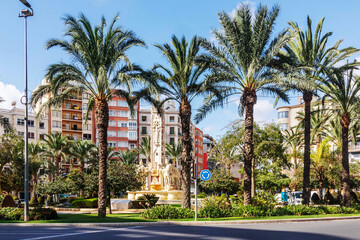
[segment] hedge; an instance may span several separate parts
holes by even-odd
[[[48,208],[33,208],[35,209],[30,209],[29,213],[30,215],[30,220],[44,220],[57,219],[58,217],[57,213],[54,209]],[[0,219],[3,220],[12,220],[23,221],[24,219],[24,209],[22,208],[16,208],[8,207],[6,208],[1,208],[0,211]]]
[[[90,199],[80,199],[72,201],[72,205],[78,208],[97,208],[98,206],[98,198],[94,198]]]

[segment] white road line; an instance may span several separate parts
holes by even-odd
[[[62,234],[50,236],[39,237],[31,238],[26,238],[22,240],[36,240],[45,239],[54,238],[63,237],[79,235],[88,234],[104,232],[108,231],[112,231],[130,229],[134,229],[143,227],[145,226],[132,226],[134,227],[116,228],[107,228],[102,230],[94,231],[87,231],[74,233]],[[18,233],[24,235],[28,233],[26,233]]]

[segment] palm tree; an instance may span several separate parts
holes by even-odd
[[[245,110],[244,159],[244,204],[247,205],[251,203],[251,186],[252,164],[254,156],[254,141],[253,137],[254,117],[254,106],[257,101],[257,94],[260,92],[279,95],[283,100],[288,101],[287,97],[277,85],[278,81],[276,72],[268,67],[272,60],[289,40],[290,36],[284,32],[272,39],[272,33],[274,29],[274,24],[279,12],[279,7],[275,5],[271,11],[265,6],[261,5],[253,16],[251,9],[248,4],[243,4],[237,11],[234,17],[224,12],[218,14],[220,22],[223,31],[215,30],[213,34],[218,42],[217,44],[204,41],[203,46],[208,52],[200,57],[198,63],[208,63],[213,70],[212,76],[232,86],[232,89],[223,91],[222,94],[214,94],[205,99],[204,105],[199,111],[195,118],[197,122],[203,119],[210,111],[223,106],[232,95],[236,95],[240,96],[239,112],[241,115]]]
[[[301,156],[301,152],[300,152],[303,146],[303,143],[302,132],[300,128],[300,125],[296,126],[298,127],[293,127],[288,130],[284,130],[283,132],[284,140],[284,144],[287,149],[290,153],[291,158],[293,159],[294,165],[294,174],[297,170],[298,162],[299,157]]]
[[[342,137],[342,169],[342,187],[344,198],[344,206],[349,207],[351,203],[350,188],[349,157],[348,153],[349,137],[349,131],[352,121],[357,120],[360,109],[360,77],[353,75],[353,70],[346,72],[344,71],[344,66],[331,71],[327,71],[327,78],[322,80],[323,84],[320,89],[324,92],[323,103],[326,99],[329,103],[329,110],[340,118]],[[345,69],[347,69],[346,65]]]
[[[125,151],[121,151],[117,152],[117,156],[123,164],[129,165],[136,164],[138,159],[138,153],[135,151],[131,150],[127,150]]]
[[[106,176],[107,154],[107,132],[109,116],[108,102],[114,96],[125,98],[128,102],[131,112],[133,112],[135,103],[139,98],[132,98],[131,89],[132,83],[138,72],[139,68],[131,63],[130,59],[126,55],[127,50],[134,46],[143,46],[144,42],[135,36],[133,32],[124,30],[120,27],[116,25],[118,19],[118,15],[112,20],[106,30],[107,22],[103,16],[99,25],[93,27],[87,18],[82,13],[78,19],[68,15],[63,19],[67,27],[65,35],[69,40],[52,39],[46,45],[47,49],[57,46],[66,51],[72,58],[72,62],[68,64],[63,62],[51,65],[47,71],[46,77],[48,84],[40,86],[33,94],[32,99],[33,104],[40,102],[42,97],[51,93],[52,97],[45,103],[41,109],[45,108],[50,105],[60,105],[64,99],[75,92],[86,92],[90,94],[87,115],[94,109],[96,126],[98,131],[99,147],[99,172],[98,217],[106,217]]]
[[[180,142],[178,144],[172,143],[174,144],[170,144],[166,143],[165,150],[166,148],[166,155],[169,157],[171,157],[171,159],[176,166],[177,168],[178,166],[178,161],[181,160],[182,152],[182,146]]]
[[[138,154],[144,155],[146,158],[146,164],[149,164],[151,161],[150,157],[151,155],[151,140],[149,136],[147,137],[142,138],[138,149],[137,150]]]
[[[33,193],[35,194],[37,182],[38,182],[38,178],[39,170],[43,165],[43,159],[45,155],[46,152],[44,144],[38,142],[36,143],[29,143],[28,147],[29,159],[29,172],[31,177],[32,175],[32,180],[33,186],[32,184]]]
[[[90,141],[82,140],[78,139],[80,140],[73,141],[70,143],[69,150],[70,155],[71,155],[77,158],[78,161],[79,159],[80,165],[80,169],[82,173],[84,170],[85,163],[94,153],[94,152],[98,151],[98,150],[95,144]]]
[[[45,134],[45,135],[44,139],[40,139],[43,141],[45,147],[46,155],[47,156],[52,158],[54,162],[55,168],[54,176],[54,180],[58,180],[57,179],[59,175],[61,158],[62,159],[66,159],[66,152],[69,146],[69,142],[67,137],[62,135],[61,133],[53,133],[49,134]]]
[[[327,48],[327,43],[329,38],[333,32],[328,32],[322,35],[322,31],[324,18],[320,20],[314,32],[313,32],[311,19],[307,17],[307,30],[304,32],[295,22],[290,22],[291,31],[295,36],[284,49],[279,56],[280,61],[275,61],[274,65],[279,66],[279,62],[282,63],[282,71],[291,73],[288,76],[288,81],[284,84],[286,88],[298,91],[302,93],[304,102],[304,160],[303,183],[303,194],[304,204],[310,204],[310,156],[311,134],[311,102],[319,87],[319,83],[318,79],[326,69],[330,69],[337,63],[354,54],[357,50],[351,47],[343,49],[339,49],[342,40],[338,41],[331,48]]]
[[[158,104],[157,108],[160,109],[163,104],[169,100],[173,100],[179,103],[179,115],[181,120],[182,136],[182,158],[181,162],[182,168],[181,180],[182,184],[182,207],[186,208],[190,208],[190,192],[191,178],[190,170],[192,159],[191,155],[192,145],[190,133],[191,111],[191,103],[197,96],[217,91],[217,80],[210,78],[205,79],[204,73],[207,69],[206,64],[199,66],[195,65],[195,61],[199,53],[201,40],[195,35],[189,44],[183,36],[180,40],[176,36],[172,36],[171,45],[167,44],[161,45],[154,45],[161,51],[170,67],[158,64],[154,66],[150,81],[158,83],[158,91],[166,98]]]
[[[0,126],[2,126],[4,128],[5,132],[8,132],[11,128],[10,124],[7,118],[6,118],[1,115],[0,116]],[[5,101],[0,97],[0,103]]]

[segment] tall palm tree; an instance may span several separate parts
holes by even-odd
[[[165,150],[166,148],[166,155],[169,157],[171,157],[171,159],[176,166],[178,167],[178,162],[181,158],[182,152],[182,146],[180,142],[178,144],[172,143],[174,144],[170,144],[166,143]]]
[[[353,70],[346,72],[344,72],[342,67],[338,69],[327,71],[327,78],[322,81],[321,90],[324,92],[323,103],[326,99],[329,103],[329,110],[340,118],[341,129],[342,133],[342,169],[342,189],[344,197],[344,206],[349,207],[351,203],[350,186],[349,159],[348,144],[349,146],[349,129],[352,121],[357,119],[360,112],[360,77],[353,75]]]
[[[253,137],[254,117],[254,106],[257,101],[257,94],[260,92],[279,95],[283,100],[288,101],[287,97],[277,85],[278,81],[276,72],[268,67],[272,60],[289,40],[290,36],[284,31],[274,38],[272,38],[272,33],[274,29],[274,24],[279,12],[279,7],[275,6],[270,10],[265,6],[261,5],[253,15],[249,4],[243,4],[237,11],[234,17],[224,12],[218,14],[221,26],[223,31],[219,30],[214,31],[213,34],[218,42],[217,44],[204,41],[203,47],[209,52],[200,57],[199,62],[209,64],[213,71],[212,75],[220,81],[227,83],[233,87],[230,91],[227,90],[218,95],[214,94],[205,99],[204,105],[199,111],[195,118],[197,122],[203,119],[210,111],[223,106],[232,95],[236,95],[240,96],[239,112],[242,115],[245,110],[244,171],[244,204],[247,205],[251,203],[251,186],[252,164],[254,157],[254,141]]]
[[[182,207],[186,208],[190,208],[190,191],[191,179],[190,168],[192,159],[191,155],[192,145],[190,133],[191,113],[192,108],[191,103],[197,96],[213,92],[217,92],[217,80],[213,78],[206,78],[204,74],[208,67],[204,64],[200,66],[195,65],[195,61],[199,54],[201,40],[195,35],[189,43],[183,36],[180,40],[176,36],[172,36],[171,44],[155,45],[165,57],[168,65],[155,65],[151,77],[151,82],[158,82],[158,90],[165,98],[157,107],[159,110],[166,101],[173,100],[179,103],[179,114],[181,122],[182,134],[182,158],[181,162],[182,168]]]
[[[319,83],[318,78],[323,74],[324,70],[329,69],[339,62],[354,54],[357,50],[351,47],[343,49],[339,49],[342,40],[337,41],[334,46],[327,48],[327,43],[329,38],[333,32],[328,32],[322,35],[322,31],[324,18],[319,21],[314,32],[311,19],[307,17],[307,30],[305,31],[294,22],[290,22],[291,31],[295,36],[284,49],[279,56],[279,60],[282,64],[282,71],[290,71],[289,80],[285,84],[286,88],[298,91],[302,94],[304,102],[304,160],[303,183],[303,194],[304,204],[310,204],[310,156],[311,134],[311,102],[319,87]],[[274,65],[279,66],[279,62],[275,61]]]
[[[69,150],[70,155],[74,156],[75,157],[79,160],[80,164],[80,169],[82,173],[84,171],[85,163],[94,153],[94,152],[98,151],[98,150],[95,144],[90,141],[82,140],[78,139],[80,140],[73,141],[70,143]]]
[[[134,32],[123,30],[120,26],[116,26],[118,15],[113,19],[108,26],[104,16],[99,25],[93,27],[87,18],[81,13],[79,19],[67,15],[64,19],[66,27],[65,35],[68,39],[63,40],[57,39],[52,39],[46,44],[46,48],[59,47],[67,52],[72,58],[72,63],[67,63],[61,62],[50,66],[47,71],[46,77],[48,83],[39,87],[33,94],[32,99],[33,104],[40,102],[41,98],[51,93],[52,97],[44,104],[42,109],[50,105],[60,105],[64,99],[75,92],[86,92],[90,94],[87,115],[94,109],[96,126],[98,132],[99,144],[99,172],[98,217],[106,217],[106,176],[107,154],[107,132],[109,116],[108,102],[114,96],[119,96],[125,98],[128,102],[131,112],[133,112],[135,103],[138,99],[133,99],[131,93],[132,83],[139,69],[136,65],[133,65],[126,54],[128,49],[134,46],[143,46],[144,42],[135,36]]]
[[[151,161],[150,157],[151,155],[151,140],[149,136],[147,137],[142,138],[140,144],[139,143],[139,148],[137,150],[138,154],[143,155],[145,156],[146,160],[146,164],[149,164]]]
[[[45,134],[45,138],[40,140],[44,143],[47,158],[48,157],[50,157],[53,159],[55,167],[54,178],[55,181],[58,178],[60,170],[60,165],[61,159],[66,159],[66,152],[69,146],[69,141],[67,137],[62,135],[61,133],[53,133],[49,134]]]
[[[1,115],[0,116],[0,127],[1,125],[4,129],[6,133],[7,132],[11,129],[11,126],[7,118],[6,118]],[[5,101],[3,99],[3,98],[0,97],[0,103]]]
[[[45,146],[43,143],[39,142],[35,143],[29,143],[28,149],[29,157],[29,171],[30,175],[32,178],[32,185],[33,193],[35,193],[38,180],[39,169],[43,166],[43,162],[46,151]]]
[[[117,152],[117,156],[123,164],[129,165],[136,164],[136,163],[138,159],[138,153],[135,151],[131,150],[127,150],[125,151],[121,151]]]
[[[298,126],[290,128],[290,130],[284,130],[283,132],[284,140],[284,144],[287,149],[290,153],[291,158],[293,159],[294,165],[294,174],[297,170],[298,162],[298,160],[301,156],[301,150],[303,146],[303,142],[302,131],[300,127],[300,125],[298,125]]]

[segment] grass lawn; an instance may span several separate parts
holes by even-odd
[[[146,222],[169,221],[192,221],[195,219],[170,219],[154,220],[150,220],[142,219],[139,214],[107,214],[107,217],[104,219],[99,219],[96,214],[59,214],[59,218],[55,220],[46,220],[30,221],[30,223],[94,223],[127,222]],[[292,219],[315,218],[337,217],[356,216],[360,216],[360,214],[329,214],[325,215],[319,215],[289,216],[284,216],[262,217],[258,217],[238,218],[234,217],[224,218],[199,218],[198,221],[215,221],[238,220],[275,220]],[[19,221],[10,221],[0,220],[0,227],[2,223],[22,223]]]

